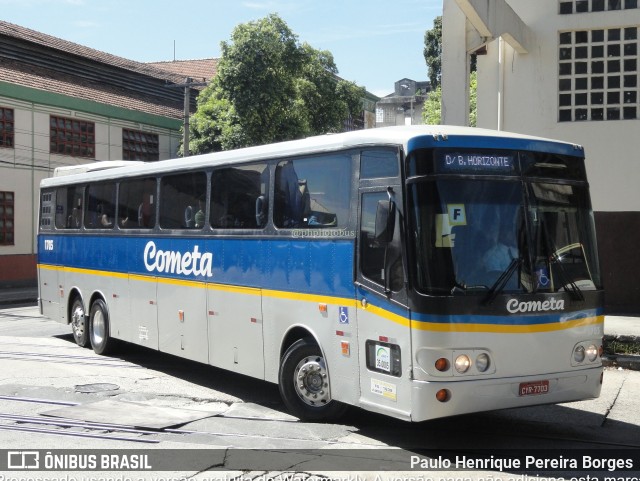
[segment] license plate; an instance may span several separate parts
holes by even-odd
[[[519,396],[539,395],[549,393],[549,380],[541,380],[543,381],[528,382],[519,384]]]

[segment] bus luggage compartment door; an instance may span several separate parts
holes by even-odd
[[[209,363],[208,334],[206,310],[206,283],[202,282],[183,281],[177,282],[171,279],[158,278],[157,288],[159,345],[159,350],[168,353],[196,361],[205,363]]]
[[[217,284],[209,284],[207,291],[210,362],[211,365],[258,378],[264,379],[263,327],[262,314],[262,290],[257,288],[229,286]]]

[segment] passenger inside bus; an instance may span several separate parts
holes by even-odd
[[[513,225],[500,224],[492,226],[492,228],[486,231],[489,246],[482,258],[482,266],[485,271],[502,273],[508,268],[512,260],[518,257],[518,252],[515,240]]]

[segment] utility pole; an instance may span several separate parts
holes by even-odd
[[[183,157],[188,157],[190,153],[189,150],[189,128],[190,106],[190,84],[192,79],[188,77],[185,79],[184,96],[184,114],[183,137]]]
[[[184,112],[183,123],[184,121],[183,130],[183,157],[189,157],[189,128],[190,106],[190,91],[192,87],[205,86],[208,84],[203,77],[202,82],[197,82],[188,76],[182,84],[178,84],[166,85],[170,88],[184,88]]]

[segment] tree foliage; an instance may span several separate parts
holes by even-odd
[[[436,125],[440,124],[442,120],[442,86],[440,86],[428,94],[423,107],[422,117],[423,123],[427,124]],[[475,127],[477,122],[477,72],[473,71],[470,76],[470,88],[469,111],[469,126]]]
[[[315,49],[306,43],[300,44],[297,37],[279,16],[272,14],[262,19],[236,26],[229,42],[221,42],[222,52],[216,77],[198,97],[198,107],[191,123],[190,151],[200,153],[237,148],[299,138],[312,135],[341,131],[345,120],[351,115],[360,115],[365,89],[336,77],[338,71],[331,53]]]
[[[441,124],[442,115],[441,111],[442,91],[441,86],[438,86],[435,90],[431,90],[428,94],[423,105],[422,118],[424,124],[437,125]]]
[[[434,19],[434,24],[433,29],[425,31],[424,42],[425,44],[423,52],[426,63],[428,67],[428,73],[432,91],[436,89],[440,86],[441,80],[442,39],[442,16],[439,16]]]
[[[469,109],[469,125],[472,127],[476,127],[477,123],[477,72],[473,71],[470,75],[470,80],[469,84],[470,88]]]
[[[442,117],[441,107],[442,97],[441,87],[442,51],[442,16],[439,16],[434,19],[434,24],[433,29],[425,31],[424,44],[425,42],[424,55],[429,73],[429,77],[432,89],[425,101],[423,109],[423,122],[427,124],[440,124]],[[477,79],[476,66],[477,56],[474,54],[470,56],[470,100],[469,125],[475,128],[477,116]]]

